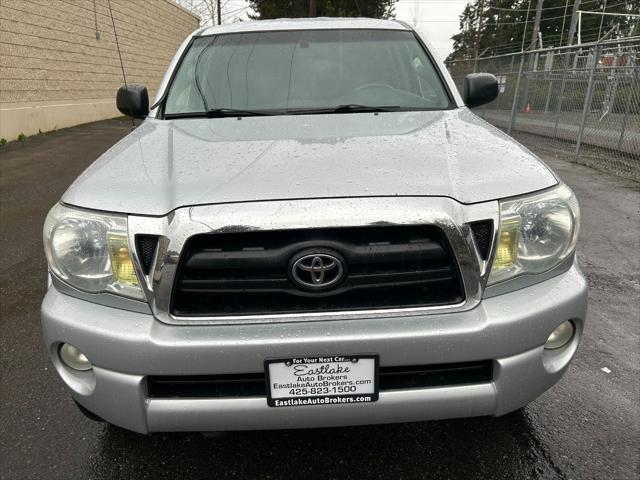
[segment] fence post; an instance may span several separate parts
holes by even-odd
[[[551,95],[553,88],[553,80],[550,80],[548,84],[548,89],[547,96],[545,104],[544,112],[545,116],[548,113],[551,96]]]
[[[507,133],[510,135],[515,121],[516,115],[518,98],[520,82],[523,73],[525,56],[523,51],[521,54],[521,59],[518,73],[514,95],[512,105],[510,120],[508,129]]]
[[[624,104],[624,113],[618,142],[617,149],[621,151],[625,134],[629,112],[629,108],[630,100],[628,99]],[[636,76],[634,75],[631,79],[630,83],[631,87],[629,90],[631,92],[635,92]]]
[[[591,106],[593,96],[594,78],[600,55],[601,47],[597,46],[594,53],[589,73],[588,85],[582,115],[580,127],[579,129],[575,152],[576,161],[578,160],[587,117]]]
[[[545,56],[544,69],[544,76],[549,79],[547,96],[545,104],[544,112],[545,116],[548,113],[551,96],[552,90],[553,92],[554,82],[553,78],[554,72],[553,65],[554,67],[554,51],[550,50]]]
[[[561,83],[560,90],[556,107],[556,117],[555,121],[553,137],[555,138],[557,136],[557,132],[559,121],[560,116],[563,104],[568,72],[569,70],[569,56],[571,55],[571,51],[564,54],[564,63],[563,74]]]

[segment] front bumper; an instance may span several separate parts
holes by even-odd
[[[138,432],[243,430],[318,427],[413,421],[487,415],[503,415],[531,402],[560,379],[576,351],[585,320],[587,290],[584,278],[575,263],[567,272],[527,288],[483,300],[476,308],[468,311],[407,317],[242,325],[177,326],[160,323],[151,315],[102,306],[64,295],[51,286],[42,305],[42,319],[45,341],[56,369],[78,402],[110,423]],[[264,358],[357,353],[363,351],[380,353],[380,366],[420,365],[494,360],[493,380],[485,383],[380,392],[379,400],[375,403],[271,408],[263,397],[201,399],[147,398],[145,375],[206,375],[262,372]],[[85,353],[95,367],[88,373],[74,373],[61,364],[57,352],[61,341],[71,343]],[[571,319],[576,327],[576,335],[568,345],[557,351],[545,351],[543,346],[549,335],[559,324]]]

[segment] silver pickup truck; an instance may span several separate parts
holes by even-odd
[[[248,22],[198,29],[179,48],[151,104],[145,86],[127,84],[118,91],[117,106],[125,114],[145,120],[81,174],[47,216],[43,241],[49,264],[49,288],[42,306],[43,336],[57,372],[84,414],[137,432],[272,429],[350,425],[506,414],[531,402],[561,378],[577,349],[586,315],[586,283],[574,259],[581,214],[574,193],[531,152],[468,110],[491,100],[499,93],[495,77],[485,74],[469,75],[460,94],[441,62],[434,57],[428,43],[403,22],[365,19],[315,19]]]

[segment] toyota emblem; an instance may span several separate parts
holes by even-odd
[[[318,253],[308,253],[294,259],[291,268],[291,276],[294,282],[300,286],[312,289],[324,289],[338,283],[344,277],[344,265],[342,260],[336,256],[326,253],[316,252]]]

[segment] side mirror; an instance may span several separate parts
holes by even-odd
[[[130,84],[118,89],[116,100],[116,104],[119,111],[125,115],[135,118],[145,118],[149,112],[149,101],[147,89],[144,85]]]
[[[492,101],[498,96],[499,90],[498,80],[494,75],[487,73],[476,73],[474,74],[470,74],[465,77],[463,89],[463,99],[466,105],[470,107],[474,107],[482,105]]]

